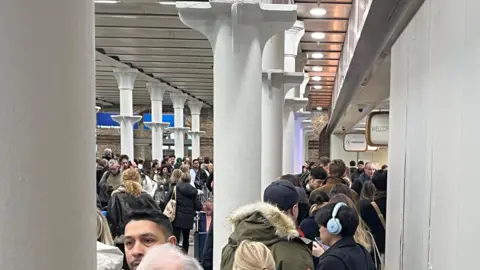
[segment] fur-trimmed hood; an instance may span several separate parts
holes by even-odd
[[[232,213],[232,214],[227,220],[232,224],[234,232],[238,230],[248,229],[250,227],[260,227],[264,230],[270,230],[277,238],[288,239],[300,236],[293,220],[272,204],[261,202],[251,204],[247,205],[241,207]]]

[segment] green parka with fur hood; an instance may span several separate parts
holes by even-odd
[[[227,245],[222,249],[221,270],[232,270],[233,266],[235,252],[237,248],[243,240],[257,241],[266,245],[271,251],[276,264],[276,269],[291,270],[312,270],[314,269],[311,251],[311,240],[300,238],[294,222],[290,217],[285,214],[276,207],[267,203],[260,202],[244,206],[238,209],[228,218],[233,227],[233,231],[229,238]]]

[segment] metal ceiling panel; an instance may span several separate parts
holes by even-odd
[[[197,40],[175,39],[164,39],[146,38],[142,39],[128,38],[125,37],[121,38],[112,38],[96,37],[96,48],[111,47],[137,47],[160,48],[170,47],[179,48],[212,48],[208,40]]]
[[[208,48],[201,48],[203,49],[195,48],[196,49],[190,48],[171,48],[167,47],[163,48],[145,48],[123,47],[109,47],[107,48],[103,48],[107,54],[112,55],[122,55],[126,54],[133,55],[141,55],[164,56],[208,56],[213,57],[212,49]]]
[[[206,38],[199,32],[189,29],[171,29],[149,28],[118,27],[95,27],[95,33],[96,37],[135,38],[154,38],[177,39],[175,38],[184,39],[194,39],[201,40]]]
[[[330,52],[328,51],[337,52],[341,52],[343,45],[342,43],[331,43],[311,42],[302,42],[300,46],[301,46],[302,51],[315,51]]]
[[[136,66],[140,66],[143,68],[163,68],[167,67],[176,68],[184,68],[201,69],[210,68],[208,69],[213,69],[213,64],[209,63],[193,63],[173,62],[166,62],[168,63],[162,62],[131,62],[132,64]]]
[[[326,19],[343,19],[348,20],[351,8],[351,4],[334,4],[320,3],[320,7],[326,9],[326,14],[321,18]],[[310,10],[319,6],[316,1],[315,3],[297,3],[297,11],[299,18],[303,19],[308,18],[314,18],[316,17],[310,14]]]
[[[206,78],[213,79],[213,74],[204,74],[186,73],[174,73],[176,74],[168,73],[156,73],[156,72],[152,74],[157,78],[199,78]]]
[[[150,73],[180,73],[187,74],[191,73],[198,74],[213,74],[213,70],[211,69],[198,69],[178,68],[143,68],[145,72]]]
[[[128,3],[107,4],[103,3],[95,3],[95,14],[108,14],[131,15],[173,15],[177,16],[178,13],[175,5],[162,5],[155,3],[150,4]]]
[[[311,36],[313,32],[305,32],[305,34],[302,38],[301,41],[318,42],[335,42],[337,43],[342,42],[343,44],[345,37],[345,33],[325,33],[325,38],[320,40],[315,39]]]
[[[118,56],[122,61],[131,62],[136,62],[134,61],[143,62],[173,62],[194,63],[212,63],[213,65],[213,57],[207,57],[185,56],[154,56],[132,55],[115,55]]]
[[[347,30],[348,25],[348,21],[343,19],[339,20],[331,19],[304,19],[303,21],[305,25],[305,30],[308,32],[318,31],[327,32],[346,32]]]
[[[99,14],[95,14],[95,22],[96,26],[109,27],[128,27],[151,28],[181,28],[188,29],[181,21],[178,16],[165,16],[159,15],[155,16],[143,15],[119,15]]]

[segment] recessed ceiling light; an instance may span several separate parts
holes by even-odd
[[[313,53],[312,52],[311,57],[315,59],[320,59],[324,57],[322,53]]]
[[[321,90],[322,88],[323,87],[319,85],[316,85],[312,87],[317,90]]]
[[[176,1],[162,1],[158,2],[159,4],[164,5],[176,5]]]
[[[316,7],[318,8],[313,8],[310,10],[310,14],[313,16],[319,16],[317,17],[323,16],[328,12],[323,8]]]
[[[313,32],[311,35],[312,38],[315,39],[320,40],[325,38],[326,34],[322,32]]]
[[[312,71],[319,72],[323,70],[323,68],[319,66],[314,66],[313,68],[312,66]]]
[[[96,0],[93,2],[97,3],[110,4],[115,4],[121,2],[117,0]]]
[[[322,111],[322,107],[317,107],[316,110],[320,111],[321,109]]]
[[[321,81],[322,78],[319,76],[315,76],[311,78],[313,81]]]

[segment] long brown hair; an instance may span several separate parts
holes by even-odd
[[[125,188],[126,193],[130,194],[136,197],[140,196],[142,192],[142,187],[140,183],[141,181],[141,177],[137,170],[132,168],[131,168],[124,171],[122,176],[123,180],[123,185]]]

